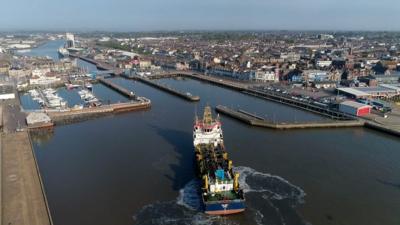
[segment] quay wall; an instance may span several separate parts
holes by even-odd
[[[286,105],[313,113],[334,119],[343,120],[349,120],[354,119],[345,114],[340,112],[331,110],[307,103],[299,101],[289,98],[282,96],[272,94],[268,93],[264,93],[250,88],[246,84],[242,84],[235,82],[231,81],[223,80],[213,77],[204,75],[197,73],[193,73],[186,71],[175,71],[164,74],[165,76],[176,75],[187,77],[195,79],[212,83],[221,86],[236,90],[249,95],[271,101]]]
[[[176,90],[168,87],[164,85],[151,81],[151,80],[136,76],[134,79],[149,85],[157,88],[164,91],[174,95],[182,98],[189,101],[199,101],[201,97],[197,96],[189,95],[187,94]]]
[[[1,137],[1,172],[1,224],[36,225],[52,225],[53,223],[45,192],[45,190],[29,134],[26,130],[25,132],[3,133]]]
[[[395,130],[390,128],[383,125],[378,124],[373,122],[367,121],[365,121],[365,127],[372,129],[389,134],[399,137],[400,137],[400,132],[399,130]]]
[[[224,106],[218,105],[216,107],[216,111],[224,114],[248,124],[248,125],[255,126],[264,127],[274,129],[290,129],[313,128],[328,128],[351,127],[359,127],[364,125],[364,122],[358,120],[348,121],[317,122],[295,123],[276,123],[262,119],[259,117],[246,112],[242,110],[234,110]]]
[[[97,80],[101,83],[109,87],[123,95],[131,99],[133,99],[135,98],[135,94],[133,92],[126,89],[116,84],[101,77],[98,77]]]
[[[151,108],[151,101],[142,97],[143,100],[136,102],[119,103],[90,108],[86,108],[78,110],[74,110],[63,112],[49,112],[48,114],[50,118],[51,118],[55,125],[59,125],[73,123],[91,119],[100,117],[116,113],[131,111],[145,110]]]

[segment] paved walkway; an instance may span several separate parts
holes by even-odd
[[[1,175],[1,224],[6,225],[47,225],[51,224],[44,195],[42,191],[39,177],[33,153],[27,132],[11,133],[3,134],[1,138]]]
[[[388,117],[386,118],[385,118],[380,114],[371,114],[367,116],[365,116],[365,118],[371,121],[373,121],[386,127],[390,129],[396,130],[396,131],[400,132],[400,107],[398,106],[394,106],[393,109],[394,110],[390,113],[388,113]]]

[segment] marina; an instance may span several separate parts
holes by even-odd
[[[312,1],[308,0],[276,1],[178,1],[153,0],[149,1],[88,1],[19,0],[3,1],[0,23],[0,225],[400,225],[400,22],[400,1]]]
[[[197,107],[224,105],[231,108],[244,109],[252,114],[278,122],[291,122],[329,121],[327,117],[268,101],[198,80],[188,79],[181,80],[165,79],[159,80],[180,91],[189,90],[202,98],[196,104],[180,100],[160,90],[138,82],[116,77],[110,81],[151,100],[151,110],[143,113],[126,113],[113,117],[105,117],[65,126],[56,126],[54,132],[48,135],[33,137],[33,144],[53,219],[59,224],[115,224],[132,224],[132,217],[137,225],[151,221],[158,223],[165,221],[210,221],[196,208],[198,204],[184,199],[197,199],[194,194],[200,186],[192,180],[196,178],[194,171],[192,134],[193,113]],[[210,219],[217,224],[222,223],[256,224],[256,212],[262,213],[261,223],[274,222],[279,225],[282,219],[297,224],[307,224],[310,220],[315,224],[325,224],[331,221],[349,224],[396,224],[398,219],[395,215],[400,196],[395,186],[400,169],[396,159],[400,157],[398,149],[400,144],[396,138],[363,127],[332,129],[281,130],[263,129],[248,126],[221,114],[224,130],[225,145],[240,174],[241,183],[246,192],[246,211],[238,216]],[[106,103],[108,98],[116,103],[129,101],[126,97],[101,84],[93,84],[93,92]],[[191,207],[182,206],[181,200]],[[58,182],[61,175],[65,182]],[[307,144],[307,149],[298,147]],[[361,203],[364,208],[358,210]],[[80,100],[80,95],[73,95]]]
[[[96,146],[104,145],[113,148],[123,149],[121,156],[112,155],[119,162],[119,166],[113,166],[112,173],[118,174],[123,181],[123,185],[128,186],[124,193],[111,195],[115,198],[122,198],[130,193],[129,189],[135,188],[143,193],[152,193],[160,189],[135,182],[128,177],[134,176],[138,179],[144,179],[148,176],[156,177],[158,185],[167,189],[162,191],[165,200],[172,199],[168,196],[177,196],[179,191],[174,189],[175,182],[180,187],[191,180],[193,175],[183,172],[178,172],[192,167],[190,154],[185,153],[190,146],[190,141],[179,144],[181,140],[190,139],[191,135],[181,130],[187,126],[178,125],[176,121],[168,121],[172,115],[178,116],[183,123],[191,123],[193,118],[185,115],[188,114],[193,115],[193,109],[188,103],[164,94],[158,90],[139,83],[129,82],[118,78],[118,82],[114,79],[114,83],[125,83],[126,87],[131,86],[138,94],[147,96],[152,99],[152,110],[145,114],[125,114],[118,117],[101,119],[71,127],[59,127],[51,141],[47,142],[49,146],[39,148],[43,150],[41,155],[43,162],[57,155],[45,151],[57,145],[60,141],[64,143],[62,136],[68,134],[74,140],[84,133],[93,131],[107,128],[107,132],[95,132],[102,140]],[[305,190],[308,194],[321,192],[315,191],[309,191],[311,186],[326,186],[326,182],[313,180],[311,177],[320,174],[312,171],[310,167],[303,167],[303,162],[310,160],[304,155],[308,154],[294,145],[302,139],[315,149],[321,149],[313,153],[316,158],[310,161],[318,165],[326,158],[325,153],[334,158],[337,148],[324,146],[332,134],[338,135],[345,142],[351,142],[351,138],[355,135],[361,135],[367,139],[377,139],[388,144],[396,144],[395,139],[388,139],[362,128],[333,130],[321,129],[317,131],[311,129],[301,136],[296,131],[280,131],[274,132],[254,130],[250,128],[246,128],[228,118],[222,117],[225,128],[226,146],[231,149],[230,154],[236,165],[256,165],[258,170],[269,171],[274,174],[280,174]],[[341,183],[334,188],[340,193],[345,193],[350,190],[342,186],[350,186],[355,189],[366,191],[364,185],[388,191],[392,194],[395,193],[370,181],[369,177],[362,176],[358,166],[349,166],[349,161],[345,160],[337,163],[327,163],[328,168],[323,170],[321,174],[334,174],[337,170],[341,174],[347,173],[349,168],[355,172],[345,175],[346,179],[338,178],[331,182]],[[204,89],[201,93],[204,101],[214,105],[218,100],[211,95],[223,96],[224,101],[231,99],[241,104],[241,98],[248,99],[230,91],[207,85],[203,85],[195,83]],[[151,148],[163,155],[171,155],[178,154],[179,157],[165,158],[159,160],[142,156],[132,161],[137,155],[129,150],[133,144],[142,151]],[[298,178],[292,174],[300,174],[290,170],[279,169],[279,165],[273,161],[278,159],[293,164],[294,168],[301,168],[300,173],[311,172],[310,176],[305,175]],[[131,209],[131,203],[126,202],[124,208],[119,201],[106,206],[97,206],[98,211],[112,208],[124,214]],[[134,139],[127,144],[125,141],[112,147],[106,143],[112,140],[108,133],[117,133],[126,139]],[[346,144],[339,144],[340,154],[348,152],[359,155],[365,155],[365,149],[356,151]],[[87,154],[94,150],[88,143],[81,141],[79,145],[81,149],[86,149],[84,162],[88,163],[90,160]],[[109,161],[104,158],[85,167],[93,173],[101,165]],[[108,189],[112,187],[106,184],[113,180],[104,177],[97,181],[97,188]],[[314,212],[319,210],[314,207],[308,206],[308,202],[312,201],[316,204],[324,205],[322,200],[318,204],[318,198],[307,197],[307,203],[303,206]],[[79,171],[68,172],[69,179],[90,179],[87,175],[79,175]],[[161,197],[147,198],[134,195],[135,202],[139,201],[150,202],[156,201]],[[164,173],[159,170],[166,171],[175,167],[179,169],[166,172],[170,177],[178,176],[181,178],[170,180],[164,177]],[[361,179],[361,184],[355,186],[349,181],[354,175]],[[374,145],[371,140],[363,146],[371,150],[379,146]],[[336,207],[342,204],[335,200],[333,208],[329,211],[341,213]],[[96,150],[108,155],[113,154],[102,147],[97,147]],[[301,162],[290,160],[290,156],[294,154],[299,155]],[[83,201],[87,204],[94,204],[96,200],[84,197]],[[96,202],[100,199],[104,201],[108,198],[102,197],[104,193],[97,192]],[[134,171],[143,167],[148,168],[145,175]],[[182,110],[166,110],[171,103]],[[78,145],[77,140],[72,143],[68,143],[63,149],[69,149],[73,145]],[[235,134],[239,132],[250,132],[252,136],[242,136]],[[63,191],[54,182],[47,183],[59,191]],[[54,171],[46,171],[54,177],[61,168]],[[256,200],[252,199],[250,194],[247,200],[251,206]],[[62,209],[57,209],[64,211],[63,219],[67,219],[70,214]],[[324,198],[330,196],[330,199],[337,198],[337,195],[324,194]],[[74,188],[75,196],[85,192]],[[369,205],[368,208],[374,208],[376,216],[380,208]],[[135,204],[136,210],[140,211],[143,204]],[[324,138],[325,142],[315,142],[314,137],[318,139]],[[386,179],[389,179],[391,172],[385,172]],[[293,145],[287,143],[287,138],[293,140]],[[119,123],[118,127],[112,128],[112,123]],[[79,210],[74,210],[74,214],[81,214]],[[131,172],[126,172],[125,167],[129,167]],[[158,148],[159,143],[163,145],[163,149]],[[121,133],[120,129],[126,130],[125,134]],[[53,196],[54,201],[61,196]],[[239,148],[247,151],[234,151]],[[272,140],[279,142],[271,145]],[[253,164],[254,158],[260,159]],[[273,150],[279,148],[279,154]],[[231,144],[233,138],[238,140]],[[368,156],[361,161],[369,160]],[[149,163],[155,166],[144,166]],[[353,201],[360,195],[355,195]],[[275,169],[267,165],[274,165]],[[282,210],[288,208],[280,206]],[[167,127],[165,130],[159,126]],[[302,118],[298,113],[298,119]],[[290,119],[289,115],[284,119]],[[179,163],[173,163],[177,159]],[[168,164],[172,162],[172,168]],[[101,220],[107,220],[107,216]],[[128,218],[125,224],[129,224]],[[287,137],[282,139],[283,134]],[[183,179],[182,183],[177,180]],[[68,205],[64,204],[65,210]],[[156,116],[163,114],[163,117]],[[393,154],[396,154],[393,147]],[[378,167],[385,167],[383,164]],[[85,187],[90,188],[91,184]],[[137,128],[132,131],[132,127]],[[66,156],[66,152],[61,154]],[[182,156],[182,161],[178,160]],[[325,210],[321,210],[322,215]],[[121,219],[121,224],[125,220]],[[168,162],[163,163],[164,159]],[[225,96],[233,96],[228,98]],[[98,179],[91,179],[93,181]]]
[[[35,101],[42,107],[54,109],[65,109],[67,106],[67,102],[62,98],[56,94],[56,90],[55,90],[51,88],[40,90],[42,89],[33,89],[29,91],[28,91],[34,101]]]

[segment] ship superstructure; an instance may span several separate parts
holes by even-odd
[[[58,51],[60,57],[67,57],[71,54],[74,54],[80,51],[82,51],[82,49],[83,48],[79,47],[79,42],[76,41],[75,38],[74,34],[70,33],[66,33],[65,38],[66,41],[65,42],[64,46],[59,48]]]
[[[196,162],[199,174],[202,180],[202,187],[201,191],[204,209],[205,213],[216,215],[223,215],[236,213],[244,211],[245,207],[245,202],[243,190],[239,186],[239,174],[233,172],[233,162],[228,158],[228,154],[225,149],[223,141],[223,134],[221,124],[218,116],[216,119],[212,119],[211,108],[207,106],[204,111],[203,117],[200,121],[197,117],[195,121],[193,133],[195,152]]]

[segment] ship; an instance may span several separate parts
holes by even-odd
[[[65,38],[66,36],[66,41],[64,45],[58,49],[58,51],[60,58],[67,57],[69,57],[70,54],[75,54],[78,52],[83,50],[82,48],[78,48],[76,45],[74,34],[70,33],[66,33]]]
[[[65,47],[61,47],[58,49],[58,53],[60,57],[60,58],[67,57],[69,56],[69,52],[68,49],[64,48]]]
[[[206,214],[215,215],[225,215],[243,212],[245,209],[245,198],[243,189],[240,188],[239,183],[239,173],[233,171],[233,165],[232,160],[229,160],[227,152],[224,145],[222,128],[218,115],[215,120],[212,118],[211,109],[209,106],[205,106],[203,117],[200,121],[196,116],[194,124],[193,135],[194,140],[195,158],[198,176],[202,180],[201,191],[201,196],[203,209]]]

